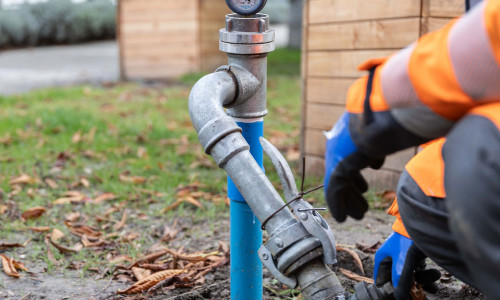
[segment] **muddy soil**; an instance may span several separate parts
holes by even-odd
[[[104,278],[102,274],[97,274],[93,277],[88,275],[82,276],[80,271],[73,271],[69,270],[47,273],[45,263],[41,261],[26,265],[32,273],[28,276],[24,276],[18,279],[10,278],[0,271],[0,299],[165,299],[180,300],[203,299],[230,299],[230,285],[229,266],[224,266],[205,276],[205,284],[192,288],[179,288],[172,290],[161,290],[154,295],[148,294],[129,296],[128,297],[116,295],[116,291],[130,285],[130,283],[121,283],[108,276]],[[355,248],[356,244],[369,246],[382,241],[391,231],[391,218],[382,211],[372,210],[367,215],[362,222],[350,220],[342,224],[337,224],[329,218],[338,245],[354,250],[360,257],[363,263],[366,277],[372,277],[373,271],[373,254],[363,252]],[[229,242],[229,221],[224,215],[218,220],[198,220],[187,218],[179,220],[184,229],[179,233],[176,239],[170,242],[169,246],[174,248],[183,246],[185,250],[202,250],[216,247],[219,240]],[[444,276],[439,283],[440,291],[435,295],[428,295],[428,300],[441,299],[475,300],[484,299],[480,294],[451,276]],[[297,295],[297,291],[288,291],[273,279],[268,272],[264,269],[264,299],[294,299]],[[344,252],[338,252],[339,267],[362,275],[354,263],[352,257]],[[338,272],[338,277],[347,291],[352,291],[356,281],[347,278]]]

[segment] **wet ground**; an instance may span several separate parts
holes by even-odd
[[[128,284],[118,282],[111,277],[96,273],[94,276],[83,276],[81,271],[56,271],[46,272],[46,267],[43,261],[26,265],[32,272],[30,276],[24,276],[19,279],[11,278],[0,272],[0,299],[173,299],[177,300],[200,299],[230,299],[230,289],[229,266],[222,267],[213,272],[206,275],[204,284],[191,288],[179,288],[172,290],[160,290],[159,293],[128,296],[121,296],[114,294],[117,290],[125,288]],[[359,244],[369,246],[381,241],[391,232],[391,219],[384,212],[375,210],[368,213],[362,222],[350,220],[342,224],[331,223],[338,246],[351,249],[357,253],[362,261],[366,277],[371,277],[373,273],[373,254],[361,251],[355,248]],[[189,235],[180,235],[172,244],[173,248],[182,244],[188,249],[196,249],[211,243],[216,240],[229,241],[229,221],[223,218],[213,227],[213,221],[185,219],[179,221],[190,228]],[[447,299],[478,300],[484,298],[477,292],[450,276],[445,276],[439,283],[440,291],[435,295],[428,295],[428,300]],[[264,299],[294,299],[293,291],[288,292],[269,275],[265,269],[264,288]],[[355,272],[360,273],[351,256],[344,252],[338,252],[339,267]],[[352,291],[355,281],[347,278],[338,272],[339,279],[347,291]],[[206,232],[207,225],[212,225],[214,232]]]

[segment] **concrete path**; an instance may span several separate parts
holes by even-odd
[[[64,46],[39,47],[30,49],[14,50],[0,52],[0,95],[7,95],[20,93],[44,87],[67,85],[87,82],[116,81],[119,77],[118,45],[113,41],[105,41],[78,45]]]

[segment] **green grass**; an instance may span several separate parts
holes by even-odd
[[[126,227],[138,232],[151,229],[151,224],[161,224],[178,216],[193,216],[213,220],[226,215],[228,210],[223,201],[213,202],[212,197],[224,198],[226,191],[226,174],[215,166],[211,158],[205,155],[190,121],[187,109],[187,100],[191,87],[204,74],[189,74],[180,79],[178,83],[162,88],[152,88],[131,83],[109,87],[81,86],[46,89],[15,96],[0,97],[0,205],[9,206],[8,212],[0,215],[0,240],[22,242],[31,237],[27,258],[46,262],[49,271],[56,269],[47,258],[42,234],[26,230],[29,226],[48,226],[59,229],[66,234],[63,244],[71,246],[76,240],[63,223],[66,214],[76,211],[87,217],[86,225],[103,226],[94,219],[113,206],[117,207],[124,202],[130,215]],[[268,104],[269,115],[265,119],[265,136],[284,152],[298,149],[300,117],[300,51],[279,49],[269,55]],[[202,210],[186,202],[164,214],[164,209],[176,201],[176,190],[178,186],[199,185],[201,190],[213,196],[198,199],[206,209]],[[81,191],[91,200],[103,193],[114,193],[116,199],[97,204],[85,203],[54,205],[53,201],[61,197],[69,190]],[[141,235],[136,241],[108,249],[115,255],[120,253],[138,257],[152,242]],[[72,261],[88,261],[86,268],[106,263],[105,253],[85,249],[71,256]],[[34,206],[45,206],[48,210],[41,218],[24,222],[19,218],[22,212]],[[8,182],[24,173],[36,181],[16,186]],[[120,174],[145,178],[145,182],[138,184],[121,181]],[[276,187],[279,181],[267,158],[264,165]],[[111,225],[121,218],[123,208],[109,215]],[[57,181],[58,188],[49,187],[47,180]],[[307,178],[310,185],[317,185],[316,178]],[[147,221],[136,217],[140,214],[147,215]],[[77,183],[87,180],[89,187]],[[107,228],[104,233],[111,233],[113,229]],[[297,161],[292,161],[292,166],[297,166]],[[63,259],[54,248],[53,252]]]

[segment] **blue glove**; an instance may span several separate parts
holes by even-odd
[[[368,208],[368,205],[362,194],[367,191],[368,187],[367,183],[361,175],[360,170],[370,166],[374,168],[379,168],[383,163],[384,159],[373,159],[361,153],[353,141],[349,128],[349,113],[344,113],[331,130],[325,133],[327,140],[326,144],[325,163],[325,176],[324,181],[325,187],[325,198],[333,217],[339,222],[343,222],[348,215],[356,219],[361,219]]]
[[[423,289],[431,293],[437,292],[438,288],[435,281],[439,280],[441,275],[439,271],[435,269],[426,269],[425,261],[426,257],[416,246],[412,240],[395,232],[388,237],[384,243],[378,250],[375,255],[374,270],[374,281],[377,286],[381,286],[388,282],[392,282],[394,289],[394,295],[397,300],[405,300],[410,299],[410,291],[415,281],[422,286]]]

